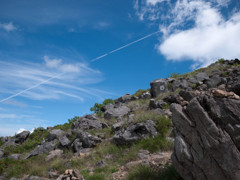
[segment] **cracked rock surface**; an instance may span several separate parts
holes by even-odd
[[[174,150],[172,157],[173,165],[182,177],[187,180],[239,180],[240,178],[240,100],[214,97],[208,94],[197,97],[191,100],[187,107],[183,107],[178,104],[171,104],[172,120],[175,127],[175,134],[176,136],[174,144]]]

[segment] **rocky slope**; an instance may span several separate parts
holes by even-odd
[[[199,69],[190,73],[181,75],[173,73],[169,78],[151,81],[151,90],[140,90],[132,95],[127,94],[115,100],[110,104],[102,105],[98,113],[70,119],[68,123],[45,129],[40,127],[32,133],[25,131],[12,137],[2,137],[0,141],[0,179],[24,179],[28,180],[39,179],[183,179],[231,179],[235,180],[240,179],[240,101],[240,61],[236,59],[229,61],[222,59],[206,68]]]

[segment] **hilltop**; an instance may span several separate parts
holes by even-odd
[[[108,99],[101,104],[95,104],[91,109],[95,113],[79,117],[70,118],[66,124],[45,128],[39,127],[32,132],[24,131],[12,137],[1,137],[0,144],[0,179],[9,179],[13,180],[20,179],[32,180],[53,179],[166,179],[174,180],[185,179],[240,179],[240,135],[239,131],[240,125],[240,63],[239,59],[231,60],[220,59],[206,68],[202,68],[185,74],[172,73],[169,78],[153,80],[150,84],[151,88],[146,90],[139,90],[133,95],[127,94],[114,100]]]

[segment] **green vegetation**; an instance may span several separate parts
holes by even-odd
[[[0,137],[0,145],[1,147],[4,143]]]
[[[36,146],[41,144],[42,139],[47,138],[48,134],[48,131],[40,127],[40,128],[35,129],[33,133],[29,135],[29,137],[22,145],[10,146],[5,147],[4,152],[7,156],[8,155],[16,153],[23,153],[28,152],[34,149]]]
[[[150,91],[149,89],[143,90],[144,89],[139,89],[139,90],[135,92],[132,96],[140,97],[142,94]]]
[[[222,58],[217,61],[221,64],[223,64],[225,60],[223,59],[225,58]]]
[[[168,77],[171,78],[176,78],[180,77],[180,73],[170,73],[172,74]]]
[[[167,166],[163,168],[155,169],[152,168],[147,166],[137,166],[139,167],[134,167],[134,168],[130,174],[129,173],[128,180],[182,180],[182,179],[173,167],[174,166]]]
[[[79,116],[76,116],[70,119],[68,119],[68,123],[63,124],[61,125],[57,125],[52,128],[54,129],[60,129],[64,131],[68,131],[66,130],[71,129],[73,123],[79,119]]]
[[[239,64],[237,62],[232,65],[236,67],[239,65]]]
[[[168,83],[167,86],[169,90],[172,90],[173,86],[172,83]]]
[[[90,108],[90,111],[94,111],[97,115],[101,116],[102,113],[101,108],[103,105],[111,104],[115,102],[111,99],[105,99],[102,104],[96,103],[95,103],[93,107]]]

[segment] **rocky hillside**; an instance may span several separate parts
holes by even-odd
[[[230,61],[221,59],[206,68],[199,69],[190,73],[180,75],[173,72],[169,78],[152,81],[150,90],[140,90],[132,95],[127,94],[113,101],[108,99],[101,104],[96,104],[92,109],[96,113],[80,117],[69,119],[67,123],[46,129],[39,127],[32,133],[25,131],[17,134],[13,137],[1,137],[0,144],[0,179],[9,179],[14,180],[18,179],[35,180],[50,179],[69,180],[74,179],[78,180],[89,179],[99,180],[104,179],[127,179],[131,180],[160,179],[172,180],[187,179],[240,180],[240,61],[236,59]]]

